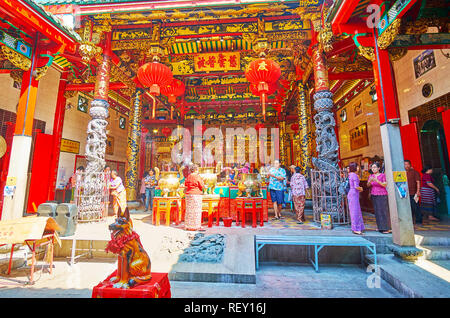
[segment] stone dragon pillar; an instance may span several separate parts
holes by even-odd
[[[102,197],[105,191],[105,179],[99,174],[104,171],[105,163],[106,141],[107,141],[106,128],[108,124],[107,118],[109,117],[109,104],[108,99],[111,63],[110,51],[107,47],[104,52],[98,68],[94,93],[94,99],[91,103],[89,113],[92,119],[89,122],[87,128],[87,141],[85,149],[85,154],[87,162],[83,184],[84,197],[78,208],[80,213],[93,214],[100,213],[103,208]],[[108,38],[110,38],[110,32]]]
[[[138,169],[140,148],[141,128],[141,115],[142,93],[142,89],[137,89],[134,97],[133,108],[131,112],[129,127],[128,131],[127,148],[127,157],[125,181],[125,185],[127,193],[127,201],[132,201],[136,200],[137,196],[138,182]]]
[[[325,60],[319,45],[316,45],[313,49],[312,60],[313,58],[315,89],[315,93],[313,97],[314,101],[314,108],[317,112],[314,118],[316,129],[316,142],[318,157],[312,159],[314,166],[320,170],[338,170],[338,144],[334,128],[336,124],[332,110],[333,105],[332,94],[329,89],[328,72],[325,65]]]
[[[344,202],[345,198],[340,187],[342,185],[338,163],[338,153],[339,147],[335,131],[336,122],[332,111],[333,105],[332,94],[329,89],[328,73],[321,42],[313,46],[312,55],[315,88],[314,101],[314,108],[317,112],[314,118],[316,138],[316,143],[317,157],[312,158],[312,162],[315,168],[314,177],[312,177],[312,184],[314,219],[316,222],[320,222],[320,215],[323,213],[331,215],[334,224],[348,224],[348,219],[345,210]]]

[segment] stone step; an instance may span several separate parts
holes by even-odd
[[[378,255],[377,258],[379,267],[377,271],[383,280],[385,281],[406,297],[415,298],[446,298],[450,297],[450,286],[447,271],[440,266],[433,263],[427,260],[419,260],[415,263],[405,262],[400,260],[392,254],[386,254],[384,255]],[[368,264],[373,264],[373,259],[372,255],[366,255],[366,260]]]
[[[450,247],[440,246],[418,246],[418,248],[424,251],[424,255],[420,257],[420,259],[433,260],[450,260]]]
[[[429,235],[425,236],[416,234],[415,237],[415,241],[416,245],[421,246],[446,246],[450,247],[450,236],[435,236]]]

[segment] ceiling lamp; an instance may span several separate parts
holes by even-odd
[[[247,79],[250,83],[256,87],[256,96],[259,96],[262,102],[262,107],[263,117],[265,121],[265,99],[269,92],[270,85],[276,83],[281,75],[281,71],[280,67],[277,63],[272,60],[263,57],[255,60],[250,63],[245,73]]]

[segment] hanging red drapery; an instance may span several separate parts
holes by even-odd
[[[165,65],[155,61],[142,65],[138,70],[137,76],[142,85],[150,88],[150,94],[153,96],[159,96],[161,92],[161,89],[171,83],[173,76],[170,68]],[[155,100],[153,100],[153,106],[152,117],[155,117]]]
[[[257,96],[260,96],[262,103],[262,107],[263,117],[265,121],[265,108],[266,96],[269,92],[269,86],[277,81],[281,75],[281,70],[279,65],[275,62],[269,59],[264,58],[260,58],[251,62],[248,67],[245,74],[248,81],[252,84],[256,86],[257,90]]]

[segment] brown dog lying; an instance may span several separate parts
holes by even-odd
[[[118,268],[116,277],[111,278],[110,282],[116,282],[113,286],[113,288],[129,288],[150,280],[151,278],[151,262],[139,239],[139,235],[133,231],[132,224],[129,213],[128,207],[123,215],[116,218],[115,223],[109,225],[109,229],[111,232],[111,239],[106,248],[106,252],[110,251],[113,253],[118,254]]]

